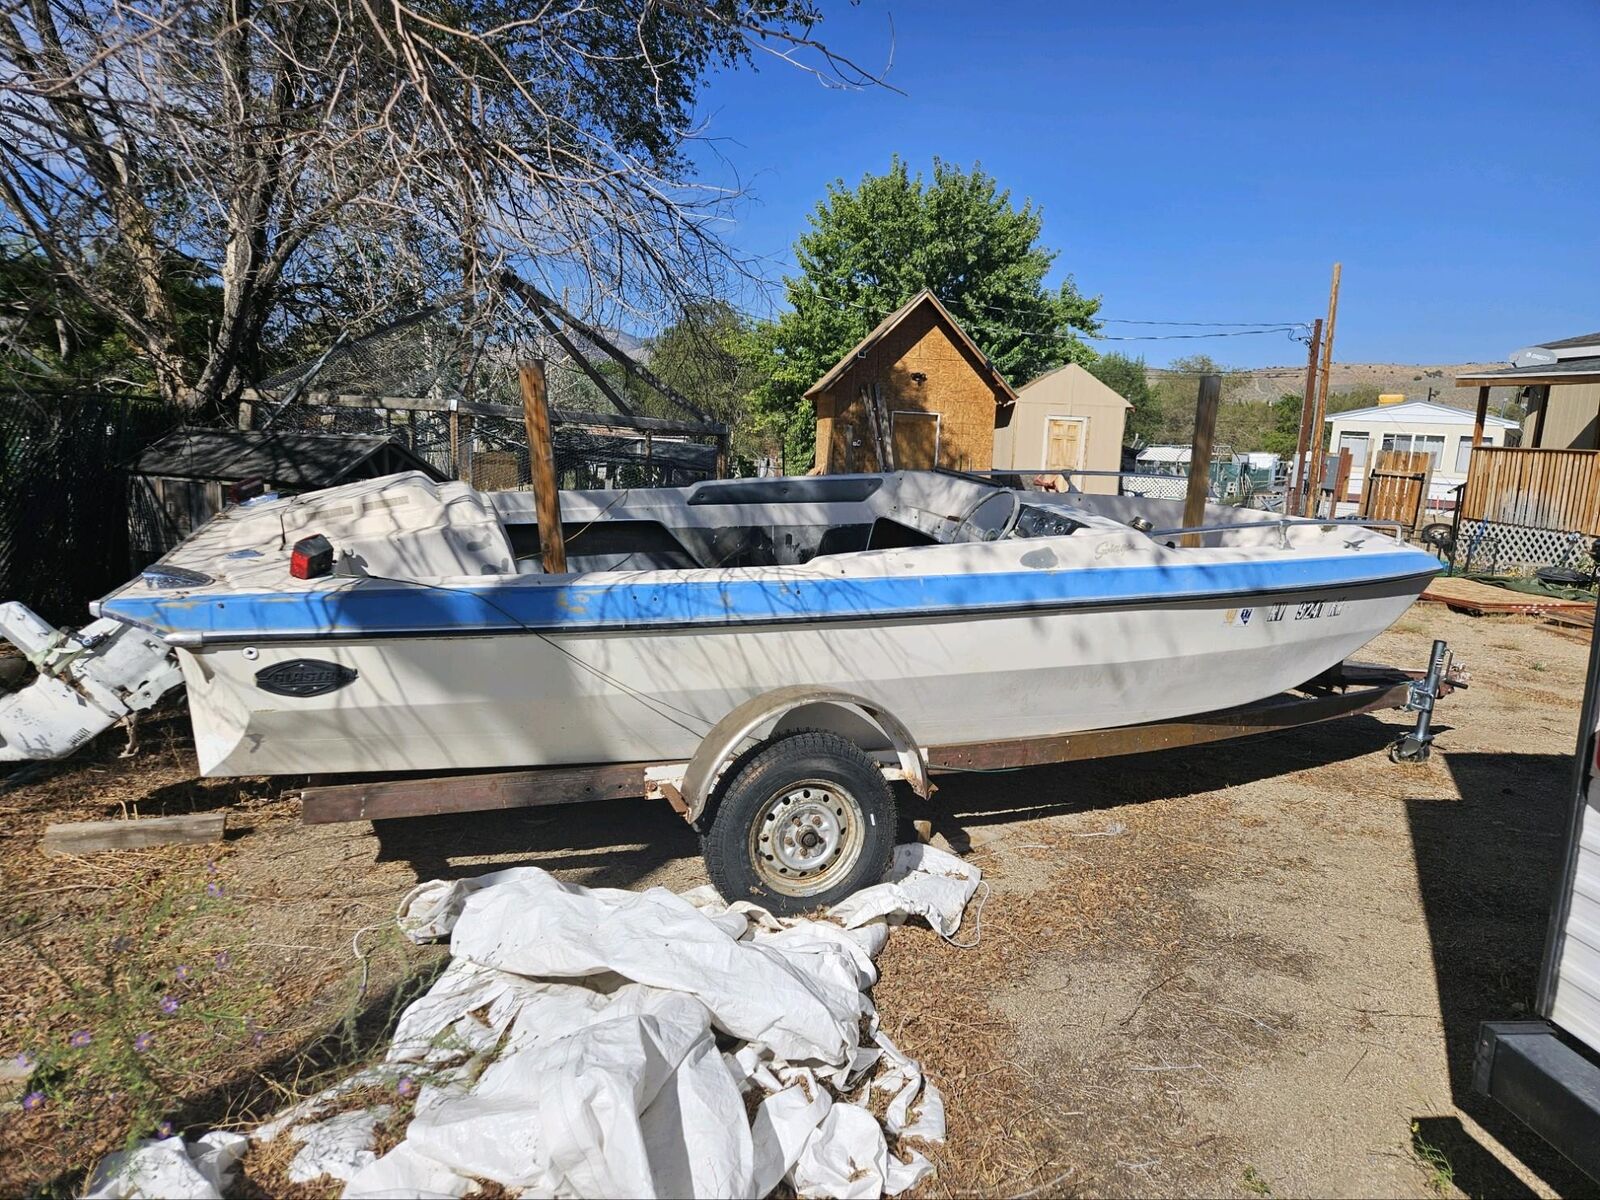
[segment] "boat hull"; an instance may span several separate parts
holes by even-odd
[[[743,701],[783,686],[809,685],[855,693],[895,714],[921,746],[1050,735],[1174,718],[1246,703],[1302,683],[1348,657],[1399,618],[1427,580],[1414,576],[1249,597],[1239,595],[1011,612],[637,630],[508,631],[489,634],[288,640],[180,650],[202,772],[209,775],[444,770],[688,759],[710,726]],[[298,659],[340,666],[354,676],[321,695],[280,695],[260,687],[260,672]]]

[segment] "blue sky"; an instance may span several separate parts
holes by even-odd
[[[767,57],[758,71],[720,75],[702,100],[720,179],[738,178],[754,195],[739,205],[729,241],[780,276],[794,238],[828,181],[882,171],[895,151],[917,169],[937,156],[966,165],[978,161],[1014,194],[1043,206],[1045,243],[1060,251],[1056,274],[1071,273],[1110,318],[1203,321],[1309,320],[1324,313],[1331,263],[1345,267],[1335,356],[1341,360],[1427,363],[1501,359],[1521,344],[1600,329],[1600,101],[1594,89],[1593,55],[1600,46],[1600,3],[1590,0],[1525,3],[1228,3],[864,0],[858,7],[828,0],[822,38],[876,68],[894,52],[888,80],[903,91],[829,91],[792,67]],[[1193,351],[1245,366],[1303,362],[1303,349],[1280,334],[1201,340],[1097,344],[1142,354],[1154,365]],[[1113,324],[1106,333],[1158,332]]]

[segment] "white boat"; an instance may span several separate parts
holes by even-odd
[[[712,727],[748,701],[793,686],[863,698],[923,746],[1037,737],[1161,720],[1247,703],[1305,682],[1341,661],[1397,620],[1439,568],[1435,559],[1380,530],[1344,523],[1293,522],[1255,511],[1208,506],[1196,545],[1184,544],[1181,503],[1150,498],[1015,492],[981,479],[937,471],[882,475],[711,481],[683,489],[566,492],[561,499],[569,572],[543,574],[531,493],[485,493],[411,473],[235,507],[204,526],[151,570],[93,606],[97,614],[175,646],[187,689],[201,771],[207,775],[419,771],[688,760]],[[329,573],[306,579],[291,575],[291,555],[317,534],[333,547]]]

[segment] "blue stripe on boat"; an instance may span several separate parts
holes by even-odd
[[[822,577],[797,571],[790,577],[692,582],[553,582],[542,576],[445,586],[362,579],[339,586],[293,593],[137,595],[138,582],[102,602],[100,613],[164,632],[234,639],[252,633],[275,638],[382,635],[436,631],[443,635],[528,629],[560,631],[949,615],[1037,607],[1066,607],[1353,586],[1438,571],[1438,561],[1421,551],[1405,550],[1270,561],[1083,568],[928,576],[857,578]]]

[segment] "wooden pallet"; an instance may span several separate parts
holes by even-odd
[[[1595,610],[1595,602],[1571,600],[1523,593],[1468,579],[1440,577],[1432,581],[1421,595],[1422,600],[1443,603],[1452,609],[1473,615],[1502,614],[1540,615],[1554,613],[1586,613],[1592,615]]]
[[[1592,632],[1596,623],[1596,614],[1592,607],[1585,610],[1564,610],[1544,614],[1544,620],[1546,624],[1559,626],[1565,628],[1578,629]]]

